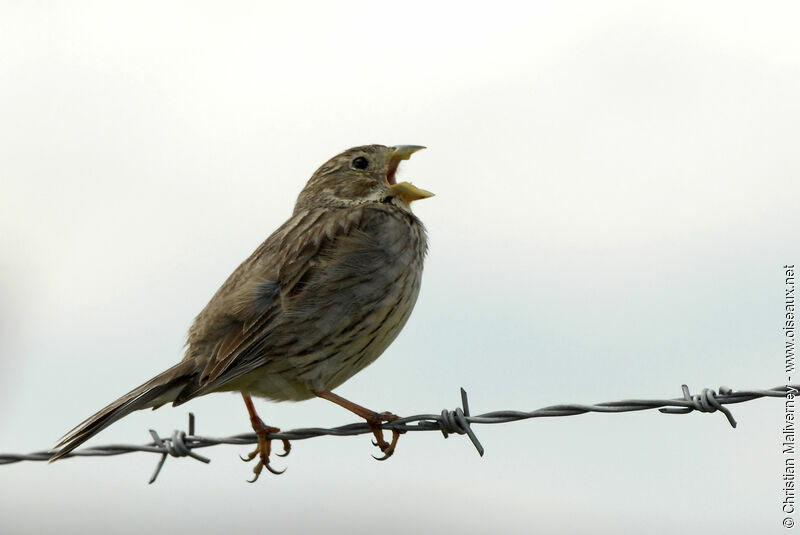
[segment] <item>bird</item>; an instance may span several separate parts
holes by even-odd
[[[391,441],[384,439],[380,424],[399,418],[391,412],[377,412],[334,394],[333,390],[377,359],[390,345],[407,322],[419,295],[424,260],[428,249],[426,228],[410,208],[413,201],[432,197],[433,193],[395,179],[399,163],[425,147],[417,145],[376,145],[355,146],[333,157],[315,171],[297,198],[292,215],[236,268],[195,318],[188,332],[183,360],[104,407],[69,431],[56,445],[50,463],[62,457],[116,421],[137,410],[158,408],[170,402],[175,407],[199,396],[217,392],[241,392],[257,439],[257,448],[242,460],[251,461],[258,457],[253,470],[255,482],[264,468],[275,474],[283,473],[270,465],[271,441],[268,436],[281,430],[265,424],[256,411],[252,397],[276,401],[300,401],[319,397],[333,402],[363,418],[369,426],[384,460],[393,454],[400,434],[393,430]],[[289,455],[291,444],[284,439],[282,456]]]

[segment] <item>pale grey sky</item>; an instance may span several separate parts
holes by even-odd
[[[401,169],[401,175],[438,196],[415,204],[432,241],[420,299],[404,332],[378,362],[346,383],[338,393],[373,408],[406,415],[456,407],[460,385],[469,390],[473,412],[680,395],[680,383],[702,387],[767,388],[784,382],[781,339],[782,264],[800,260],[797,233],[800,38],[796,3],[693,2],[368,3],[150,2],[22,2],[0,1],[0,413],[0,453],[43,449],[83,418],[179,359],[187,326],[230,271],[286,218],[304,181],[325,160],[347,147],[366,143],[427,145]],[[590,415],[475,428],[487,451],[481,460],[465,437],[403,436],[394,459],[376,464],[368,437],[297,441],[290,457],[275,462],[289,471],[247,486],[251,468],[236,458],[248,448],[207,449],[212,464],[170,460],[155,486],[145,485],[156,459],[145,454],[0,467],[2,533],[138,533],[158,527],[201,533],[260,531],[359,533],[421,531],[583,533],[779,533],[781,528],[781,400],[761,400],[733,407],[740,428],[730,429],[722,415]],[[222,436],[250,430],[240,397],[217,393],[175,409],[136,413],[101,433],[92,444],[148,442],[150,427],[166,434],[197,413],[199,433]],[[264,420],[281,427],[335,426],[356,420],[322,399],[295,404],[257,403]]]

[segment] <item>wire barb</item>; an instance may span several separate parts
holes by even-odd
[[[155,443],[164,450],[160,459],[149,481],[149,485],[155,482],[166,460],[168,455],[174,457],[181,457],[188,456],[207,464],[211,462],[210,459],[193,452],[190,447],[185,444],[186,432],[174,430],[170,438],[162,439],[155,430],[151,429],[149,431]],[[189,413],[189,435],[194,436],[194,428],[195,418],[193,413]]]
[[[722,385],[717,392],[707,388],[692,396],[687,385],[682,385],[683,397],[674,399],[632,400],[599,403],[594,405],[572,404],[553,405],[529,412],[509,410],[496,411],[475,416],[471,415],[466,390],[461,389],[461,406],[453,410],[442,410],[440,414],[423,414],[401,418],[381,424],[381,429],[397,431],[403,433],[410,431],[440,431],[446,439],[451,434],[466,434],[480,455],[484,455],[484,449],[472,428],[472,424],[498,424],[543,417],[573,416],[590,412],[617,413],[655,409],[668,414],[687,414],[695,411],[708,413],[719,412],[724,414],[731,426],[735,428],[737,424],[731,412],[725,405],[740,403],[764,397],[786,397],[788,393],[796,394],[800,389],[800,385],[794,384],[777,387],[766,390],[751,390],[735,391]],[[111,456],[140,451],[155,453],[161,455],[149,483],[155,481],[168,457],[190,457],[207,464],[211,460],[198,454],[192,450],[224,444],[245,445],[258,443],[255,433],[242,434],[224,438],[201,437],[195,435],[195,414],[189,413],[188,433],[176,430],[167,438],[162,438],[153,430],[149,431],[154,442],[143,445],[111,445],[85,448],[71,452],[64,457],[85,456]],[[372,433],[370,427],[363,422],[332,428],[304,428],[270,434],[267,439],[290,440],[301,440],[324,436],[351,436]],[[57,451],[48,450],[25,454],[0,454],[0,465],[26,461],[48,461]]]
[[[737,423],[730,410],[723,406],[716,398],[717,394],[713,389],[703,388],[701,395],[691,395],[687,385],[683,383],[682,388],[684,400],[691,403],[691,406],[676,408],[663,408],[659,409],[660,412],[670,414],[685,414],[694,411],[712,413],[718,411],[723,413],[732,427],[736,429]],[[730,395],[733,391],[728,387],[722,385],[719,389],[721,395]]]
[[[439,427],[445,439],[451,434],[467,434],[473,444],[481,457],[484,455],[484,449],[471,427],[469,419],[470,414],[467,394],[463,387],[460,389],[462,404],[462,408],[457,408],[452,411],[446,409],[442,411],[440,420],[438,422]]]

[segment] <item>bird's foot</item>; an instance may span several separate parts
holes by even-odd
[[[390,443],[385,440],[383,435],[383,431],[380,427],[381,423],[386,422],[391,422],[400,418],[391,412],[384,412],[380,413],[374,413],[369,417],[364,417],[368,425],[372,431],[375,439],[372,444],[382,450],[383,456],[379,457],[373,456],[376,460],[383,461],[392,456],[399,438],[400,432],[396,430],[392,430],[392,439]]]
[[[388,459],[393,454],[401,432],[393,429],[392,432],[392,439],[390,443],[385,440],[380,425],[385,422],[390,422],[399,419],[398,415],[388,412],[378,413],[348,400],[329,391],[315,391],[314,394],[318,397],[328,400],[350,411],[364,419],[371,430],[376,440],[372,443],[379,448],[383,454],[382,458],[373,456],[376,460],[382,461]]]
[[[271,440],[268,435],[280,432],[279,428],[266,425],[256,413],[252,400],[249,395],[242,393],[243,398],[247,407],[252,427],[258,439],[257,446],[254,450],[245,457],[240,457],[243,461],[248,462],[259,456],[259,462],[253,467],[254,478],[248,482],[255,482],[264,468],[270,472],[277,475],[282,474],[285,470],[276,470],[270,464]],[[285,457],[291,452],[291,446],[288,440],[282,439],[284,453],[280,454],[275,454],[281,457]]]
[[[285,472],[285,469],[281,470],[277,470],[270,465],[271,443],[271,439],[266,438],[268,434],[274,434],[280,432],[279,428],[266,425],[258,418],[258,422],[253,422],[253,427],[258,439],[257,447],[245,457],[240,457],[243,461],[248,462],[259,456],[259,460],[253,469],[254,478],[248,482],[255,482],[264,468],[274,474],[279,475]],[[291,446],[288,440],[282,439],[284,452],[276,455],[280,457],[285,457],[291,452]]]

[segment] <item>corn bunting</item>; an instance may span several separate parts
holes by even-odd
[[[138,409],[155,408],[170,402],[175,406],[210,392],[230,391],[242,393],[259,446],[245,460],[259,458],[254,470],[255,480],[264,468],[279,474],[269,463],[270,443],[267,436],[280,430],[264,424],[255,411],[251,395],[276,401],[308,399],[317,396],[338,404],[367,420],[385,460],[393,453],[398,437],[397,431],[387,443],[378,426],[397,417],[390,413],[377,413],[334,394],[332,390],[378,358],[391,343],[407,321],[418,296],[424,257],[427,249],[426,231],[418,218],[411,213],[410,202],[434,195],[405,182],[396,183],[395,176],[399,162],[424,147],[372,145],[352,148],[332,158],[315,172],[298,197],[292,216],[230,275],[190,326],[184,360],[116,400],[77,426],[62,439],[50,461],[60,458],[114,422]],[[289,441],[283,441],[284,456],[289,453]]]

